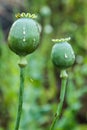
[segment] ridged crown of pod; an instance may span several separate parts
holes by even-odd
[[[28,13],[26,15],[25,13],[19,14],[19,13],[15,16],[18,18],[13,24],[11,27],[8,38],[8,44],[10,49],[18,55],[21,56],[25,56],[33,52],[37,48],[39,44],[40,34],[39,28],[37,22],[33,19],[37,17],[35,16],[37,15]]]
[[[70,38],[66,38],[64,39],[55,39],[51,40],[56,43],[55,44],[52,49],[51,55],[51,59],[52,59],[54,65],[60,69],[65,69],[73,65],[75,60],[75,56],[72,46],[66,41],[70,40]]]

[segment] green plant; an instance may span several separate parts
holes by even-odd
[[[70,35],[72,38],[70,42],[75,52],[76,56],[76,60],[74,66],[68,69],[69,76],[68,78],[70,79],[67,85],[67,99],[66,97],[64,102],[62,115],[59,122],[55,126],[55,130],[77,130],[75,124],[79,126],[78,130],[82,130],[87,129],[87,115],[87,102],[86,104],[87,94],[83,93],[81,98],[78,93],[79,89],[82,93],[82,90],[87,88],[87,21],[87,14],[86,16],[87,8],[87,1],[75,0],[58,1],[58,0],[53,1],[53,0],[47,1],[49,0],[43,0],[45,1],[39,0],[35,1],[25,0],[23,6],[25,6],[23,10],[34,12],[39,12],[44,6],[48,6],[52,12],[51,16],[46,18],[39,17],[37,18],[41,18],[41,22],[40,19],[37,19],[41,26],[43,30],[43,34],[41,44],[36,52],[27,57],[28,62],[29,62],[26,68],[25,79],[25,87],[24,104],[22,112],[22,116],[20,126],[20,130],[42,130],[47,129],[48,124],[51,120],[52,114],[55,113],[56,108],[59,101],[60,85],[59,70],[52,65],[50,58],[50,52],[53,44],[49,42],[51,38],[61,37],[66,37]],[[9,113],[2,116],[0,115],[1,122],[9,114],[11,120],[7,119],[3,126],[0,121],[0,126],[5,130],[13,130],[14,126],[15,116],[15,110],[17,106],[17,99],[19,79],[19,73],[18,64],[15,65],[15,61],[18,61],[18,57],[8,49],[5,40],[1,39],[1,34],[0,37],[0,87],[2,90],[4,98],[4,102],[1,99],[2,105],[6,105],[5,109],[8,109]],[[1,21],[2,17],[0,17],[0,24],[2,28],[1,22],[2,23],[5,25],[3,30],[4,32],[3,36],[6,36],[7,32],[9,28],[7,20],[11,23],[11,16],[14,16],[20,9],[19,4],[23,4],[21,2],[16,6],[12,7],[14,13],[7,14],[2,12],[4,18],[2,22]],[[42,113],[40,114],[40,110],[36,111],[36,104],[37,102],[37,106],[44,106],[48,103],[51,109],[48,114],[48,112],[42,115]],[[44,27],[47,27],[48,23],[53,28],[52,32],[49,34],[46,33]],[[69,109],[75,109],[76,109],[75,113],[71,110],[71,114],[76,118],[74,119],[67,113]],[[32,97],[35,99],[34,106],[32,106]],[[2,6],[7,10],[6,5],[8,0]],[[79,101],[82,107],[77,110]],[[22,124],[27,121],[28,126],[25,123],[25,127],[22,127]],[[30,107],[34,114],[30,116],[31,114]],[[4,109],[3,108],[0,113],[4,113]],[[47,119],[43,118],[43,115],[49,118]],[[46,123],[41,124],[40,122],[41,120]],[[45,23],[43,28],[42,20]],[[39,126],[35,127],[35,122]],[[9,128],[5,128],[6,123]],[[51,29],[47,28],[48,32]],[[70,123],[70,121],[73,125],[73,128]],[[31,93],[31,89],[34,91]],[[27,102],[25,98],[25,97],[27,97]],[[41,115],[38,118],[38,114]],[[23,118],[23,114],[24,116],[26,118]],[[29,120],[30,117],[33,118]],[[83,124],[84,128],[82,129]],[[1,103],[0,106],[1,109]]]
[[[23,99],[24,83],[24,67],[26,66],[27,62],[25,58],[25,56],[33,52],[37,47],[39,43],[40,34],[38,26],[36,22],[31,18],[35,18],[36,17],[33,13],[32,15],[29,13],[26,14],[24,13],[20,14],[17,14],[16,17],[19,18],[18,20],[14,22],[10,30],[10,32],[8,38],[8,44],[10,49],[18,55],[20,56],[20,60],[18,64],[19,64],[20,70],[20,84],[19,99],[18,110],[16,123],[15,128],[15,130],[18,130],[19,129],[19,125],[21,116],[22,109]]]
[[[74,52],[71,46],[67,41],[71,39],[70,38],[67,38],[63,39],[53,39],[54,43],[55,42],[57,43],[53,46],[51,56],[53,63],[53,64],[61,70],[60,75],[60,77],[62,81],[61,86],[60,99],[60,103],[58,105],[57,111],[55,115],[55,117],[53,121],[51,126],[51,130],[53,130],[56,122],[60,117],[62,110],[63,103],[64,101],[66,86],[68,75],[66,71],[67,68],[73,65],[74,61],[75,61],[75,57]]]

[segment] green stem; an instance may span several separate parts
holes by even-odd
[[[23,97],[24,83],[24,68],[20,67],[20,85],[19,96],[19,100],[18,109],[16,122],[15,129],[16,130],[20,129],[19,128],[20,120],[22,111]]]
[[[60,99],[60,103],[58,105],[57,111],[55,115],[54,119],[51,126],[50,130],[54,130],[54,126],[55,126],[57,120],[59,120],[62,110],[64,100],[66,87],[67,79],[68,76],[65,70],[62,70],[60,75],[61,81],[62,79],[61,86]]]

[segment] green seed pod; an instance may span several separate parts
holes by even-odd
[[[67,42],[70,38],[65,38],[67,39],[53,40],[54,41],[57,43],[53,46],[51,56],[51,58],[55,66],[59,68],[60,69],[65,69],[73,65],[74,61],[75,61],[75,57],[74,52],[70,44]]]
[[[26,56],[26,55],[31,53],[38,47],[39,43],[40,35],[39,28],[37,22],[35,22],[35,20],[31,19],[36,17],[33,13],[32,15],[28,13],[27,14],[23,13],[21,14],[17,14],[16,17],[19,18],[19,19],[14,22],[10,30],[10,32],[8,38],[8,44],[10,49],[18,55],[21,56]]]

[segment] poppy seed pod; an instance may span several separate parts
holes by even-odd
[[[49,6],[43,6],[40,11],[40,15],[45,18],[49,17],[51,14],[51,8],[50,10]]]
[[[52,40],[56,42],[57,43],[53,46],[51,54],[51,58],[53,62],[54,65],[60,69],[65,69],[73,65],[75,60],[75,57],[74,52],[70,44],[67,42],[69,39],[62,39],[58,40]]]
[[[17,17],[18,19],[13,24],[10,30],[8,38],[8,44],[10,49],[18,55],[21,56],[25,56],[31,53],[37,48],[39,44],[40,34],[39,28],[37,22],[33,19],[31,19],[35,17],[34,13],[33,15],[32,15],[28,13],[27,14],[23,13],[22,14],[18,14]]]

